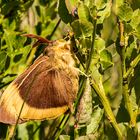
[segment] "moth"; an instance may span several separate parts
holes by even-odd
[[[52,119],[56,118],[67,111],[69,108],[71,109],[75,98],[78,91],[78,71],[75,65],[75,61],[74,56],[72,53],[72,47],[70,41],[66,41],[62,39],[54,41],[49,41],[46,39],[36,35],[30,34],[24,34],[23,36],[34,38],[38,40],[34,45],[35,46],[41,43],[47,44],[42,55],[39,56],[32,65],[13,81],[7,88],[2,95],[0,99],[0,122],[6,123],[10,124],[21,123],[31,120],[37,120]]]

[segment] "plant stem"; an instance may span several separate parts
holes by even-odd
[[[130,117],[130,124],[133,126],[135,126],[136,122],[135,117],[132,106],[129,96],[128,80],[127,77],[129,73],[130,73],[132,69],[131,68],[127,74],[126,73],[126,66],[125,61],[126,57],[125,53],[126,54],[125,50],[126,52],[126,46],[127,48],[125,41],[125,39],[124,30],[123,30],[121,30],[122,26],[123,28],[124,29],[124,25],[120,22],[120,36],[121,34],[120,39],[121,41],[121,38],[124,38],[124,43],[120,42],[121,52],[120,56],[122,61],[122,74],[123,80],[122,82],[123,86],[122,84],[123,90],[123,95],[126,108],[129,113]]]
[[[37,49],[35,46],[34,48],[32,48],[28,59],[27,60],[26,65],[29,66],[30,66],[33,60],[35,53]]]
[[[9,125],[6,133],[6,137],[5,140],[10,140],[9,133],[9,127],[10,127]]]
[[[94,45],[96,33],[96,25],[97,19],[96,19],[92,22],[94,22],[93,25],[94,28],[93,29],[92,41],[91,48],[90,50],[88,59],[85,72],[87,74],[89,74],[91,62],[92,61],[92,57],[94,49]]]
[[[16,133],[16,129],[18,124],[19,123],[21,114],[24,106],[28,97],[31,87],[31,85],[25,93],[25,99],[23,101],[19,112],[17,118],[14,128],[12,138],[12,140],[16,139],[14,137]],[[36,76],[37,75],[35,75],[31,83],[32,86],[32,82],[33,83]]]
[[[66,114],[61,118],[62,119],[58,121],[60,121],[58,125],[57,127],[56,125],[56,128],[53,133],[51,137],[49,134],[49,138],[55,138],[57,133],[59,133],[57,132],[61,130],[59,129],[64,120],[65,120]],[[50,132],[52,133],[51,130]],[[59,117],[59,119],[60,119],[60,118]]]
[[[74,115],[76,115],[79,103],[80,100],[85,86],[86,81],[86,77],[85,76],[83,77],[82,78],[80,82],[80,85],[77,97],[74,105],[75,105]]]
[[[96,18],[93,22],[93,26],[94,28],[92,36],[92,42],[90,50],[88,59],[86,64],[85,73],[88,74],[89,74],[91,61],[92,61],[92,56],[94,49],[94,44],[96,32]],[[83,77],[82,78],[80,82],[80,85],[78,93],[77,98],[75,102],[75,107],[74,116],[76,114],[78,105],[81,97],[82,97],[83,92],[85,85],[86,81],[86,77],[85,76]],[[78,57],[78,58],[81,62],[81,58]]]
[[[64,129],[65,126],[70,116],[70,114],[66,114],[66,115],[63,120],[61,124],[60,125],[59,129],[61,130],[57,131],[56,136],[54,140],[57,140]]]

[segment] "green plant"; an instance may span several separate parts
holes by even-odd
[[[33,122],[31,121],[17,126],[15,136],[13,136],[13,127],[4,124],[0,124],[0,138],[7,139],[11,137],[18,139],[61,139],[59,140],[66,139],[66,140],[73,139],[119,139],[136,140],[140,139],[139,132],[140,125],[139,112],[139,97],[140,87],[139,89],[140,76],[140,20],[139,16],[140,12],[139,1],[137,0],[134,2],[129,0],[127,1],[122,0],[118,1],[104,0],[89,0],[85,1],[75,0],[59,0],[59,2],[55,0],[50,1],[44,0],[31,0],[27,1],[17,0],[13,1],[9,0],[5,1],[1,0],[0,5],[1,8],[0,19],[0,85],[1,91],[19,74],[23,72],[34,60],[41,52],[41,45],[38,49],[30,47],[32,40],[19,36],[23,33],[31,33],[40,35],[49,39],[58,39],[63,37],[69,29],[71,31],[75,34],[71,38],[71,39],[75,53],[78,59],[77,66],[84,74],[80,74],[79,87],[79,91],[74,105],[75,109],[73,114],[66,114],[55,120],[39,122],[40,121]]]

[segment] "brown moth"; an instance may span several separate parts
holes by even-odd
[[[0,122],[11,124],[15,124],[18,119],[18,123],[22,123],[31,120],[36,120],[53,119],[59,116],[68,110],[68,108],[72,108],[72,104],[75,98],[78,91],[78,71],[75,67],[75,62],[73,56],[71,52],[71,45],[69,41],[62,40],[52,41],[48,41],[47,39],[40,37],[36,35],[29,34],[25,34],[24,36],[39,39],[34,45],[35,46],[41,43],[47,43],[49,44],[45,49],[43,54],[26,70],[11,83],[7,88],[2,95],[0,99]]]

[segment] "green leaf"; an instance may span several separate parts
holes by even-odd
[[[79,41],[82,46],[82,48],[82,52],[84,52],[84,50],[86,51],[87,49],[88,48],[92,47],[91,46],[91,42],[92,43],[90,38],[87,38],[83,39],[83,38]],[[83,48],[87,48],[85,49],[83,49]]]
[[[40,124],[40,122],[34,122],[30,121],[30,122],[25,123],[18,126],[18,134],[17,132],[18,136],[18,139],[25,140],[33,139],[34,140],[39,140],[39,130],[35,132],[37,133],[34,133],[36,129],[37,129]]]
[[[139,24],[136,29],[136,30],[137,31],[132,33],[140,40],[140,24]]]
[[[136,40],[134,40],[126,49],[126,58],[127,62],[126,65],[128,63],[129,65],[132,58],[133,56],[134,58],[133,53],[135,52]],[[136,55],[136,54],[135,53],[135,55]]]
[[[28,130],[26,129],[27,125],[27,123],[24,123],[18,126],[18,139],[24,140],[28,140]]]
[[[78,0],[65,0],[66,6],[70,14],[71,14],[71,13],[73,10],[73,8],[77,8],[76,7]]]
[[[106,2],[106,0],[94,0],[94,5],[96,6],[97,10],[99,10],[105,8]]]
[[[137,110],[138,108],[137,102],[137,98],[135,88],[132,88],[131,91],[130,99],[133,110]],[[139,79],[139,81],[140,81],[140,80]]]
[[[4,48],[2,46],[2,50],[3,49],[6,49],[6,55],[9,57],[6,59],[6,63],[5,67],[6,67],[5,75],[8,74],[13,74],[11,73],[18,74],[16,73],[20,72],[19,66],[24,65],[27,59],[27,55],[28,55],[31,48],[31,46],[29,45],[25,47],[24,48],[24,44],[27,38],[26,37],[22,37],[19,35],[18,34],[20,33],[13,31],[4,29],[6,30],[3,31],[5,31],[2,39],[6,42],[6,46],[5,44]],[[3,80],[5,80],[2,82],[7,83],[7,81],[11,81],[6,79],[8,78],[4,78]]]
[[[89,9],[86,5],[82,4],[78,7],[78,15],[79,19],[83,19],[89,21],[90,21],[90,14]]]
[[[108,50],[104,49],[105,50],[101,51],[100,56],[100,61],[102,68],[103,71],[107,69],[108,68],[113,65],[112,60],[112,56],[110,52]]]
[[[16,28],[16,22],[13,18],[12,22],[10,19],[4,19],[2,22],[3,29],[12,30],[14,31]]]
[[[134,11],[132,17],[130,24],[135,30],[137,27],[140,23],[140,9],[138,9]]]
[[[105,50],[101,51],[100,55],[100,59],[104,61],[111,62],[112,60],[112,56],[110,52],[108,50],[104,49]]]
[[[132,18],[133,12],[132,8],[127,4],[125,2],[125,4],[120,6],[118,9],[118,13],[117,13],[119,17],[122,21],[128,21]]]
[[[22,5],[21,3],[22,6],[21,6],[25,12],[25,9],[27,12],[28,7],[29,9],[32,4],[33,4],[34,0],[29,0],[25,2],[24,0],[24,5],[21,1]],[[46,5],[45,4],[45,6],[46,6]]]
[[[124,1],[126,0],[118,0],[116,1],[115,2],[116,6],[119,7],[124,4]]]
[[[14,52],[13,51],[13,46],[15,42],[16,35],[14,31],[6,30],[4,30],[3,40],[4,38],[7,46],[8,53]]]
[[[99,20],[98,18],[97,23],[103,23],[104,20],[110,16],[111,12],[111,6],[110,2],[109,2],[105,4],[105,8],[104,9],[99,11],[97,14],[98,17],[99,15]]]
[[[133,32],[133,27],[129,24],[131,23],[124,23],[125,29],[125,33],[129,34]]]
[[[5,52],[0,52],[0,72],[4,69],[6,61],[6,58],[7,56]]]
[[[53,22],[50,22],[49,26],[48,24],[46,29],[46,26],[42,28],[41,36],[45,36],[43,37],[48,36],[52,33],[52,32],[54,28],[56,25],[56,21],[51,21]]]
[[[5,77],[3,77],[1,82],[6,84],[12,81],[16,78],[16,76],[13,71],[12,75],[13,73],[13,76],[9,76],[9,75]]]
[[[131,82],[136,84],[135,85],[132,89],[132,95],[130,95],[131,100],[133,107],[133,109],[137,109],[137,107],[140,112],[139,108],[139,104],[136,104],[139,102],[140,96],[139,92],[140,90],[140,85],[139,87],[140,79],[140,75],[139,77],[140,73],[140,72],[137,72],[135,75],[136,77],[136,79],[135,79]],[[137,70],[139,71],[139,69]]]
[[[95,133],[99,126],[101,120],[103,116],[103,111],[104,113],[103,109],[102,109],[98,107],[99,108],[96,108],[93,112],[91,122],[87,127],[87,133],[86,131],[87,134],[94,133]]]
[[[94,47],[95,45],[95,51],[96,49],[97,53],[99,53],[103,50],[105,49],[105,42],[102,38],[98,37],[95,39]]]
[[[5,39],[7,45],[8,51],[10,54],[12,51],[12,54],[14,50],[18,49],[19,50],[21,48],[23,48],[23,46],[27,38],[23,37],[20,36],[20,34],[19,36],[17,32],[9,30],[3,30],[5,31],[4,34],[3,38]]]
[[[72,16],[69,12],[66,6],[65,0],[59,0],[59,2],[58,13],[63,22],[67,23],[71,23],[72,21]]]
[[[60,135],[59,138],[61,140],[70,140],[70,136],[68,135]]]
[[[1,8],[1,14],[2,14],[6,15],[10,13],[13,8],[14,10],[14,7],[18,7],[19,2],[17,1],[9,1],[5,3],[4,2]]]
[[[92,23],[87,21],[83,19],[82,20],[78,19],[80,20],[75,20],[74,23],[73,21],[71,25],[75,34],[75,37],[78,38],[83,38],[90,37],[91,36],[93,31],[93,27]]]
[[[15,40],[16,41],[12,44],[15,50],[19,50],[19,49],[23,48],[23,46],[27,38],[19,36],[20,35],[16,35]]]

